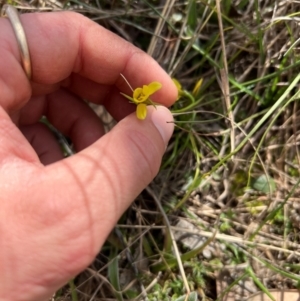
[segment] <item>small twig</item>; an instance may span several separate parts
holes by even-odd
[[[162,11],[162,16],[159,20],[157,24],[156,28],[151,40],[147,53],[152,57],[157,43],[157,40],[161,33],[164,25],[168,16],[170,13],[173,6],[174,6],[175,0],[167,0],[164,6],[163,13]]]
[[[187,295],[189,295],[191,291],[190,290],[188,282],[185,273],[181,259],[177,245],[172,229],[167,216],[159,200],[156,195],[150,187],[147,187],[146,190],[152,197],[154,200],[157,206],[163,217],[170,235],[172,242],[176,259],[177,259],[178,266],[180,271],[186,291]]]
[[[133,93],[134,90],[128,81],[123,74],[120,73],[121,76],[127,84]]]
[[[234,117],[233,112],[231,107],[230,92],[229,82],[228,75],[228,69],[227,58],[225,41],[224,36],[224,32],[222,20],[222,16],[220,4],[220,0],[216,0],[216,4],[220,34],[221,45],[223,54],[223,61],[224,69],[220,69],[222,85],[223,87],[223,92],[225,101],[226,109],[228,113],[228,117],[230,122],[231,128],[231,151],[232,153],[235,149],[235,136]]]

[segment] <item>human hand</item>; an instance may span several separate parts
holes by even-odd
[[[163,153],[173,130],[172,117],[165,107],[150,108],[146,120],[139,121],[134,114],[130,114],[134,109],[119,92],[131,93],[120,74],[121,72],[135,88],[154,81],[160,81],[164,87],[153,96],[153,101],[169,106],[177,98],[177,90],[168,76],[150,57],[115,35],[80,15],[68,12],[58,13],[28,14],[20,16],[26,33],[31,56],[33,79],[29,82],[20,64],[20,55],[14,33],[8,20],[0,18],[0,189],[1,193],[0,214],[0,299],[5,301],[46,300],[61,286],[91,263],[118,219],[134,199],[154,177],[158,171]],[[52,124],[65,135],[70,137],[78,153],[64,160],[60,150],[48,129],[37,121],[45,114]],[[104,135],[103,127],[98,118],[81,98],[95,103],[103,104],[112,115],[119,122],[110,133]]]

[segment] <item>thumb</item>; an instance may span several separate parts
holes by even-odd
[[[77,226],[85,228],[91,224],[90,234],[94,233],[92,245],[96,254],[99,250],[107,236],[119,218],[139,193],[151,182],[158,172],[163,155],[174,128],[172,115],[168,109],[158,105],[157,108],[149,107],[147,118],[141,121],[136,118],[135,114],[131,114],[118,123],[113,130],[86,149],[72,157],[49,166],[52,171],[51,178],[56,178],[56,188],[59,183],[62,187],[55,192],[57,198],[57,191],[64,191],[64,205],[68,207],[77,208],[80,216],[85,213],[89,224],[81,225],[76,222]],[[72,187],[68,190],[67,199],[65,192],[67,187]],[[72,223],[76,217],[69,216]],[[76,209],[68,213],[76,214]],[[74,231],[74,224],[71,225]]]
[[[6,264],[3,271],[0,283],[0,295],[13,285],[17,287],[17,290],[10,290],[12,300],[17,300],[26,285],[25,294],[22,294],[22,300],[35,300],[49,296],[69,279],[77,274],[92,262],[110,232],[124,211],[148,183],[152,180],[159,170],[161,159],[173,130],[173,123],[166,123],[173,120],[169,110],[163,107],[149,108],[147,119],[139,121],[134,114],[128,116],[118,123],[115,128],[92,145],[74,156],[50,165],[46,167],[18,160],[7,168],[7,163],[2,166],[2,175],[4,179],[1,192],[4,196],[2,207],[4,222],[4,244],[0,253],[0,261]],[[21,249],[16,247],[25,236],[26,240]],[[17,268],[18,273],[11,273],[11,263]],[[38,256],[38,260],[32,256],[32,249]],[[36,279],[36,274],[42,276]]]

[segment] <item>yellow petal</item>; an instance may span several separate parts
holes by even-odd
[[[161,83],[157,82],[154,82],[150,83],[147,87],[148,96],[149,96],[153,94],[160,89],[161,89],[162,85]]]
[[[149,96],[151,92],[148,85],[143,85],[142,91],[144,91],[142,93],[147,96]]]
[[[143,85],[143,87],[141,89],[140,87],[135,89],[133,93],[133,98],[135,103],[138,104],[144,102],[145,102],[148,100],[149,96],[153,94],[162,87],[161,83],[157,82],[153,82],[148,85]]]
[[[178,80],[174,78],[172,78],[172,80],[176,87],[178,91],[178,95],[176,100],[179,100],[180,98],[183,94],[182,86]]]
[[[148,96],[143,94],[143,89],[139,87],[140,88],[136,88],[133,93],[133,98],[135,103],[140,103],[145,101],[146,99],[147,101]]]
[[[201,87],[202,86],[203,78],[200,78],[195,85],[194,89],[193,89],[192,93],[194,96],[198,96],[196,95],[198,94]]]
[[[137,118],[141,120],[144,120],[146,118],[147,114],[147,105],[142,103],[141,103],[137,105],[136,114]]]
[[[178,91],[182,91],[182,87],[180,83],[177,79],[173,78],[172,79],[173,82],[177,88]]]

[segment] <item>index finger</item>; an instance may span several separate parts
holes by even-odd
[[[77,93],[83,95],[87,86],[79,83],[88,81],[89,94],[98,93],[100,97],[107,96],[115,85],[120,91],[129,92],[126,84],[120,77],[121,72],[133,86],[137,87],[155,81],[161,82],[163,87],[152,99],[165,105],[169,105],[176,99],[177,91],[170,78],[152,58],[131,44],[81,15],[70,12],[55,12],[51,13],[37,13],[25,14],[20,17],[27,37],[32,64],[32,70],[34,86],[42,87],[46,92],[56,89],[63,83],[71,87],[75,72]],[[14,34],[8,20],[0,19],[0,88],[3,93],[1,103],[4,108],[13,108],[18,107],[24,103],[24,99],[28,100],[32,92],[20,64],[20,55]],[[82,77],[83,81],[77,79]]]

